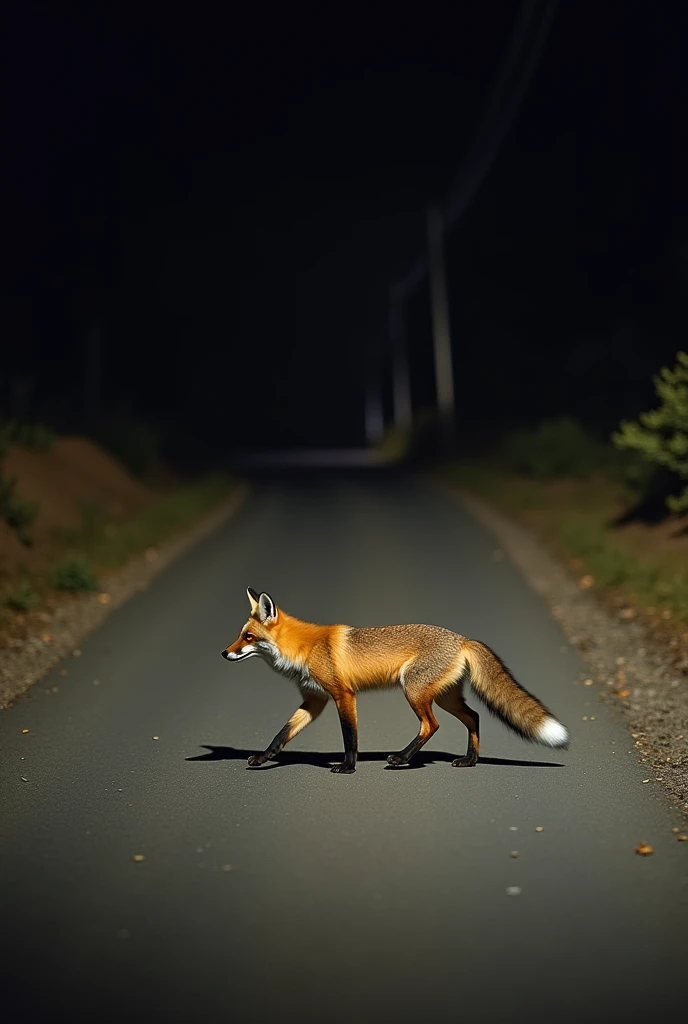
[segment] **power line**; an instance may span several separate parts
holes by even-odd
[[[518,111],[536,67],[556,12],[559,0],[524,0],[512,34],[511,41],[484,107],[479,126],[464,162],[464,168],[449,192],[449,196],[442,205],[442,217],[445,228],[455,223],[469,206],[490,169]],[[400,298],[417,287],[428,273],[428,256],[424,253],[398,283],[397,293]]]
[[[428,211],[428,254],[420,257],[403,279],[390,289],[389,332],[393,347],[394,371],[395,421],[397,426],[407,426],[413,419],[403,313],[403,302],[406,294],[418,286],[426,274],[430,273],[430,284],[437,401],[447,440],[451,440],[454,427],[454,399],[453,366],[444,255],[444,238],[447,228],[455,224],[470,205],[487,175],[515,119],[535,70],[556,12],[558,0],[524,0],[512,34],[511,42],[484,107],[477,131],[460,174],[442,207],[430,207]]]
[[[524,58],[513,88],[509,90],[500,116],[491,132],[485,129],[482,155],[476,159],[473,170],[466,173],[453,188],[444,209],[445,227],[455,224],[471,203],[492,165],[515,119],[535,70],[556,12],[558,0],[546,0],[539,18],[539,25],[530,10],[525,14],[525,9],[534,6],[527,0],[524,4],[524,25],[517,25],[516,34],[521,37],[528,24],[534,21],[530,49],[523,47]],[[507,73],[500,75],[499,86],[503,89],[508,81],[513,60],[507,58]],[[494,97],[487,106],[490,112],[495,101]],[[476,143],[475,148],[479,152],[481,143]]]

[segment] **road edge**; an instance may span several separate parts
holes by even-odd
[[[106,620],[109,615],[136,594],[146,589],[154,578],[180,557],[226,523],[242,507],[251,487],[243,481],[237,485],[228,499],[181,534],[156,546],[153,552],[136,557],[114,572],[102,576],[98,593],[87,592],[67,597],[43,629],[22,642],[22,646],[3,651],[3,664],[0,673],[0,711],[10,709],[19,698],[30,699],[30,689],[43,678],[49,670],[66,657],[75,655],[80,643]]]
[[[639,760],[649,777],[647,782],[657,787],[683,816],[688,820],[688,694],[661,649],[638,621],[619,619],[604,608],[590,591],[581,589],[566,567],[554,557],[528,528],[516,522],[471,492],[435,478],[432,483],[446,493],[494,536],[499,545],[494,552],[494,558],[508,557],[534,591],[542,598],[567,639],[587,668],[573,684],[583,686],[605,706],[612,706],[628,729]]]

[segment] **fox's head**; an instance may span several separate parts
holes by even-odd
[[[254,656],[263,656],[271,654],[275,647],[275,639],[271,634],[279,619],[279,611],[271,597],[266,593],[259,594],[249,586],[247,593],[251,609],[249,618],[242,628],[237,639],[221,653],[224,658],[231,661],[238,661]]]

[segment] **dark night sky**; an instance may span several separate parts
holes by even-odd
[[[268,441],[360,442],[364,364],[384,339],[387,286],[414,261],[423,244],[425,201],[445,194],[461,162],[520,5],[515,2],[432,5],[282,6],[210,14],[197,7],[173,11],[26,4],[16,13],[3,56],[3,282],[0,288],[6,398],[13,375],[34,377],[36,411],[79,420],[83,334],[90,316],[104,316],[107,339],[104,400],[108,411],[127,400],[134,415],[180,425],[221,448],[254,441],[257,410]],[[679,254],[688,244],[682,56],[686,21],[641,4],[562,3],[518,121],[475,203],[448,241],[450,285],[461,424],[482,423],[486,383],[508,423],[537,412],[579,411],[581,387],[592,389],[588,408],[622,413],[647,392],[647,377],[684,342],[688,272]],[[421,404],[433,400],[427,290],[420,289],[409,307],[415,396]]]

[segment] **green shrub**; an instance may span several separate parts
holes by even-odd
[[[38,595],[33,587],[28,581],[24,580],[17,583],[10,587],[6,592],[4,598],[4,602],[6,606],[16,611],[26,611],[35,606],[38,599]]]
[[[66,558],[55,567],[53,575],[53,580],[57,589],[70,591],[91,590],[96,588],[97,582],[90,563],[86,559],[74,556]]]
[[[15,437],[15,442],[28,448],[40,451],[49,451],[57,437],[50,429],[39,423],[19,424],[17,430]]]
[[[17,478],[0,475],[0,515],[9,526],[16,531],[23,544],[30,546],[32,542],[28,529],[37,514],[39,506],[38,502],[19,498],[15,493]]]
[[[15,443],[34,450],[47,451],[51,448],[56,436],[51,430],[40,423],[34,423],[13,420],[3,423],[0,427],[0,458],[9,443]]]
[[[637,421],[622,421],[619,430],[611,436],[616,448],[636,451],[649,463],[667,468],[681,480],[688,480],[688,353],[678,352],[676,366],[672,370],[664,366],[654,380],[655,390],[661,404],[653,410],[641,413]],[[674,512],[688,511],[688,485],[680,495],[667,497],[667,505]]]
[[[609,456],[603,445],[589,434],[575,419],[567,417],[542,421],[537,428],[521,430],[507,437],[501,447],[501,460],[504,466],[511,471],[542,480],[564,477],[585,477],[596,470],[604,467],[609,460]]]

